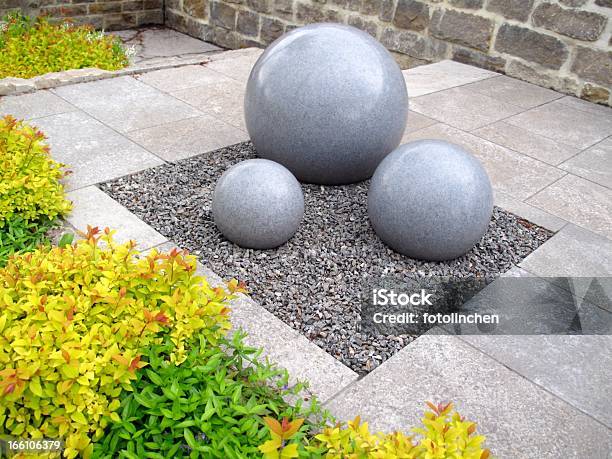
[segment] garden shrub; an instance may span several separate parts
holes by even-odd
[[[9,116],[0,119],[0,267],[6,262],[8,256],[14,252],[33,249],[37,245],[45,241],[44,233],[55,224],[56,220],[70,210],[71,204],[65,197],[64,189],[60,179],[66,174],[62,169],[63,165],[52,160],[49,155],[49,149],[45,142],[45,135],[25,122],[17,120]]]
[[[132,391],[131,382],[138,378],[139,370],[148,364],[143,358],[145,352],[159,344],[173,344],[166,354],[171,364],[179,364],[189,357],[186,345],[192,336],[197,336],[202,347],[215,346],[229,327],[227,303],[229,296],[223,289],[210,287],[203,278],[195,275],[195,259],[176,250],[164,255],[154,250],[145,257],[137,257],[133,242],[115,245],[110,230],[100,237],[96,229],[90,228],[85,239],[64,247],[41,247],[33,252],[14,256],[0,272],[0,414],[0,434],[32,438],[63,438],[66,443],[65,457],[74,457],[79,453],[88,458],[93,450],[92,443],[103,435],[108,419],[119,420],[116,410],[121,406],[120,396],[123,390]]]
[[[153,346],[144,353],[149,365],[132,383],[133,391],[124,393],[119,411],[120,419],[111,426],[106,436],[94,446],[94,458],[144,458],[193,457],[231,459],[262,457],[258,447],[269,433],[263,415],[284,418],[314,417],[322,423],[325,418],[316,401],[312,399],[305,407],[301,398],[293,407],[285,401],[286,397],[300,394],[303,385],[288,386],[288,375],[285,371],[260,361],[258,351],[243,345],[243,336],[236,333],[231,341],[225,341],[220,347],[207,347],[194,342],[184,362],[177,366],[171,364],[167,357],[173,345],[165,344]],[[319,428],[323,424],[299,423],[293,437],[304,440],[310,430]]]
[[[11,77],[29,78],[50,72],[95,67],[105,70],[117,70],[129,65],[129,55],[119,38],[96,31],[93,27],[87,25],[81,26],[73,25],[67,21],[60,23],[51,23],[44,17],[32,19],[19,13],[13,13],[4,17],[0,37],[0,78]]]

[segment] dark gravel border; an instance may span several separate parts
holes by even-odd
[[[263,251],[241,248],[225,240],[215,227],[210,211],[212,192],[217,179],[231,165],[254,156],[253,146],[247,142],[172,164],[157,167],[100,185],[103,190],[169,239],[199,256],[201,261],[221,276],[227,278],[235,277],[246,282],[254,300],[358,373],[367,373],[401,349],[415,337],[408,336],[374,336],[358,332],[359,310],[358,294],[363,286],[363,279],[390,276],[398,277],[416,273],[420,275],[487,276],[506,272],[548,239],[553,234],[497,207],[487,233],[473,250],[461,258],[447,262],[423,262],[411,259],[390,250],[376,236],[368,223],[366,203],[368,182],[339,186],[303,185],[306,208],[305,218],[297,234],[286,244],[275,250]]]

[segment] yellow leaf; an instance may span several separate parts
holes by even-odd
[[[283,459],[295,458],[299,456],[297,449],[298,449],[298,445],[296,444],[289,444],[283,448],[280,457]]]
[[[43,391],[40,382],[40,378],[36,377],[29,382],[28,387],[33,394],[39,397],[43,397]]]
[[[84,425],[88,425],[87,420],[86,418],[81,411],[74,411],[70,416],[72,420],[78,423]]]

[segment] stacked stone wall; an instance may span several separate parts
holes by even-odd
[[[26,14],[35,16],[44,14],[54,18],[69,18],[78,24],[91,24],[98,29],[111,30],[118,30],[150,24],[164,24],[164,0],[0,0],[0,17],[13,10],[19,10]]]
[[[364,30],[382,42],[405,67],[445,59],[451,59],[504,73],[517,78],[610,106],[612,89],[612,0],[325,0],[166,0],[166,25],[232,49],[249,46],[266,46],[285,32],[298,26],[315,22],[337,22],[349,24]]]

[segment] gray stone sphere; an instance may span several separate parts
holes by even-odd
[[[260,57],[253,68],[248,81],[245,98],[245,120],[248,131],[259,156],[284,164],[301,182],[321,184],[343,184],[361,181],[370,177],[382,159],[400,144],[406,124],[408,105],[408,96],[402,72],[388,51],[367,33],[349,26],[329,23],[308,25],[289,32],[272,43]]]
[[[278,163],[263,159],[251,159],[236,164],[223,173],[216,185],[213,196],[212,211],[215,223],[222,234],[231,241],[242,247],[257,249],[267,249],[276,247],[288,241],[296,232],[304,215],[304,199],[300,184],[290,171]]]
[[[480,240],[487,230],[493,208],[493,194],[491,184],[487,174],[480,162],[469,153],[459,146],[441,140],[423,140],[402,145],[384,159],[373,175],[368,195],[368,212],[371,223],[378,236],[391,248],[412,258],[430,261],[439,261],[453,259],[465,254]]]

